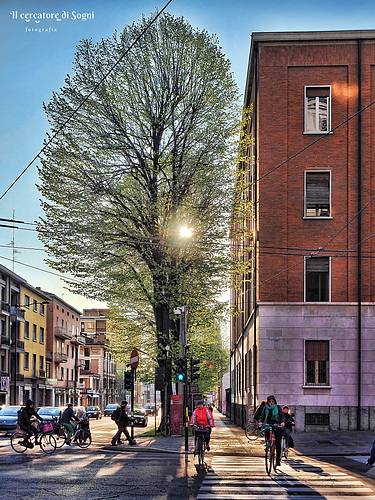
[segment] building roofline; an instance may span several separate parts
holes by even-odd
[[[82,315],[81,311],[80,311],[73,306],[62,299],[55,294],[47,291],[41,290],[42,292],[43,293],[47,295],[52,301],[58,302],[71,310],[74,310],[75,314],[80,317]]]
[[[270,41],[281,41],[285,42],[290,41],[292,42],[297,41],[331,41],[335,40],[340,41],[346,40],[371,39],[375,39],[375,30],[347,30],[345,31],[317,31],[285,32],[253,32],[251,36],[255,42]]]

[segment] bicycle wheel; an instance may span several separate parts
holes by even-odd
[[[202,437],[201,439],[201,443],[199,455],[199,464],[200,466],[204,466],[205,448],[205,442],[204,444]]]
[[[12,434],[11,439],[11,446],[14,451],[18,453],[22,453],[26,451],[27,448],[25,440],[26,440],[26,436],[23,432],[17,431]]]
[[[169,436],[170,434],[170,428],[168,423],[166,422],[162,422],[160,425],[160,433],[165,437]]]
[[[68,432],[65,427],[61,426],[59,430],[54,434],[54,436],[56,443],[56,447],[58,448],[62,447],[65,443],[67,438]]]
[[[276,472],[277,467],[276,464],[276,452],[275,439],[273,439],[272,444],[272,466],[274,471]]]
[[[286,460],[288,457],[288,448],[286,446],[286,440],[284,435],[281,440],[281,456],[285,458]]]
[[[255,423],[250,423],[246,426],[245,430],[245,434],[247,438],[249,441],[256,440],[259,436],[259,428],[257,424]]]
[[[40,436],[40,447],[44,453],[49,454],[53,453],[56,449],[56,441],[53,435],[49,434],[44,434]]]
[[[272,468],[273,462],[272,443],[269,441],[268,440],[266,444],[265,455],[265,463],[267,474],[270,475]]]
[[[75,435],[75,440],[77,444],[80,448],[85,448],[89,447],[92,441],[91,432],[88,430],[81,430]]]

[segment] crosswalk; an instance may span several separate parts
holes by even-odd
[[[295,456],[283,461],[277,472],[268,476],[265,470],[264,458],[258,457],[220,456],[213,456],[211,464],[199,490],[197,500],[219,499],[224,500],[253,500],[260,499],[265,500],[286,499],[293,498],[293,500],[353,500],[359,498],[365,500],[375,500],[375,491],[354,476],[328,463],[323,463],[312,458]]]

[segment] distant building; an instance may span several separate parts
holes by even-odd
[[[81,318],[81,333],[85,335],[86,339],[86,345],[81,347],[81,355],[84,367],[81,371],[80,380],[84,388],[82,397],[84,405],[99,405],[103,407],[110,403],[117,402],[119,398],[116,382],[116,363],[109,350],[109,342],[107,334],[108,322],[106,315],[108,314],[108,309],[97,309],[84,309]]]
[[[71,403],[79,406],[82,402],[81,387],[79,383],[80,375],[80,371],[83,366],[83,361],[80,357],[80,346],[85,344],[85,337],[81,335],[80,328],[80,311],[67,303],[62,299],[54,294],[49,292],[44,292],[45,295],[49,297],[49,303],[47,307],[47,327],[48,333],[47,338],[46,361],[46,384],[53,387],[46,405],[61,406]]]
[[[246,129],[249,135],[245,159],[238,167],[239,202],[246,208],[243,220],[237,219],[232,229],[233,251],[243,265],[235,279],[231,299],[234,312],[231,331],[231,414],[233,421],[246,425],[248,412],[269,394],[274,394],[279,403],[291,405],[296,414],[297,429],[301,430],[328,429],[375,429],[375,289],[374,242],[375,226],[374,207],[375,89],[375,31],[346,31],[337,32],[253,33],[245,93],[245,107],[252,109]]]

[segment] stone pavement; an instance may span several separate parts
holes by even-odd
[[[293,433],[295,447],[293,451],[296,455],[305,455],[330,456],[334,455],[351,456],[355,455],[367,457],[375,435],[375,431],[326,431],[328,432],[300,433]],[[215,426],[212,432],[211,445],[211,451],[217,454],[232,454],[260,456],[264,455],[263,440],[248,441],[243,429],[233,424],[228,418],[217,411],[214,412]],[[144,452],[185,453],[185,437],[175,436],[177,437],[136,437],[137,446],[131,447],[123,444],[117,447],[105,446],[106,449],[112,449],[118,451],[123,450],[135,452]],[[194,447],[194,438],[189,437],[188,446],[188,453],[193,453]]]

